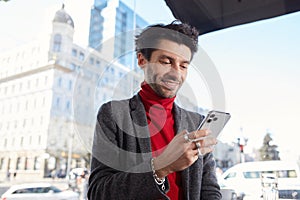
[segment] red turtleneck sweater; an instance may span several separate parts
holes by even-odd
[[[170,98],[165,98],[158,96],[148,84],[145,82],[141,84],[142,89],[139,93],[145,108],[151,139],[152,154],[155,158],[161,153],[174,137],[175,133],[174,128],[174,118],[172,112],[173,104],[176,97]],[[168,175],[168,179],[170,184],[170,189],[167,195],[171,200],[178,200],[182,199],[182,195],[181,180],[179,173],[173,173]]]

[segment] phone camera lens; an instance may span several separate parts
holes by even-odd
[[[215,116],[215,114],[211,114],[211,116],[209,117],[214,118]]]
[[[207,122],[209,123],[213,120],[210,119],[208,119]]]
[[[216,117],[212,119],[214,120],[212,121],[215,121],[219,118]]]

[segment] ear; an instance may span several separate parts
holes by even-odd
[[[139,66],[142,70],[144,68],[148,61],[147,60],[142,53],[139,52],[137,55],[138,63]]]

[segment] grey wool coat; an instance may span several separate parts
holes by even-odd
[[[167,178],[165,184],[165,190],[155,183],[151,169],[150,161],[152,157],[150,139],[150,134],[147,125],[146,113],[142,102],[138,94],[128,100],[112,101],[102,105],[98,112],[92,150],[91,173],[89,180],[89,185],[88,196],[89,200],[130,200],[141,199],[145,200],[164,199],[169,199],[165,194],[169,189],[169,184]],[[202,156],[192,165],[181,172],[184,197],[187,200],[217,200],[221,199],[221,195],[215,172],[215,161],[211,152]],[[187,111],[174,104],[173,109],[176,133],[186,130],[191,131],[195,130],[204,117],[194,112]]]

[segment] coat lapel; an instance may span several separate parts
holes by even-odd
[[[130,101],[129,103],[132,121],[133,131],[134,129],[134,134],[136,137],[138,147],[142,153],[146,153],[151,152],[150,133],[148,128],[146,115],[144,107],[142,102],[139,96],[135,95]]]
[[[187,117],[185,112],[182,112],[181,108],[174,103],[173,108],[174,116],[175,126],[175,130],[176,134],[177,134],[183,131],[183,130],[187,130],[188,126],[188,124],[186,118]]]

